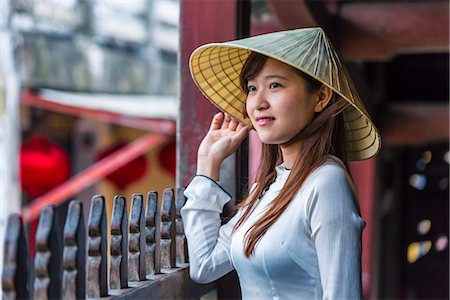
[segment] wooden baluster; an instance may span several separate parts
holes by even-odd
[[[18,214],[13,214],[8,217],[4,246],[4,255],[2,277],[2,283],[3,299],[29,299],[30,295],[28,287],[28,265],[29,257],[25,234],[22,221],[22,217]]]
[[[158,193],[155,191],[150,191],[147,195],[147,202],[145,216],[145,225],[146,247],[146,275],[152,275],[160,273],[160,230],[160,206],[158,202]]]
[[[86,281],[86,241],[82,202],[78,200],[72,200],[69,204],[66,220],[64,228],[63,239],[64,246],[63,253],[63,281],[62,285],[63,289],[63,299],[85,299]]]
[[[36,252],[34,262],[35,276],[33,294],[33,299],[61,299],[61,271],[62,247],[56,215],[56,210],[54,205],[49,205],[42,209],[36,234]]]
[[[176,252],[175,231],[175,202],[174,193],[173,189],[168,189],[164,190],[162,202],[161,215],[161,269],[168,269],[172,268],[176,266],[175,261]]]
[[[92,197],[88,223],[88,250],[87,273],[87,287],[86,285],[87,298],[99,298],[108,295],[107,276],[107,225],[105,201],[105,197],[102,195],[97,195]]]
[[[144,212],[144,203],[142,194],[133,194],[130,212],[129,237],[129,252],[128,263],[129,267],[128,276],[130,281],[140,281],[146,279],[145,272],[145,235]]]
[[[184,192],[185,188],[179,187],[177,190],[176,200],[175,204],[176,210],[175,222],[176,226],[176,267],[180,267],[187,263],[187,252],[186,239],[182,222],[180,210],[184,205],[186,201],[186,197],[184,196]]]
[[[128,288],[128,222],[126,198],[123,196],[115,196],[114,199],[113,210],[111,224],[111,237],[110,250],[111,254],[110,271],[110,288],[115,289]]]

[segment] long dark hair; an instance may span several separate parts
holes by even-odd
[[[324,163],[328,154],[334,155],[340,159],[348,166],[346,153],[342,111],[348,106],[348,102],[335,93],[326,108],[321,113],[316,113],[312,121],[293,139],[302,141],[299,153],[291,172],[284,186],[264,214],[245,234],[244,254],[247,258],[252,254],[256,245],[266,232],[275,222],[286,209],[308,176],[317,168]],[[240,207],[245,209],[242,216],[235,225],[234,230],[239,228],[249,216],[256,202],[275,179],[276,175],[276,167],[282,160],[281,150],[278,145],[263,144],[262,150],[261,161],[256,180],[257,184],[254,190],[241,202]],[[247,81],[258,75],[269,57],[252,52],[244,65],[240,77],[240,82],[244,91],[248,93]],[[295,69],[299,75],[306,80],[306,87],[309,92],[314,92],[321,88],[322,83],[299,70]]]

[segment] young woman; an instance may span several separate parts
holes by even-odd
[[[188,199],[181,212],[188,242],[191,278],[202,283],[214,281],[234,269],[238,272],[243,299],[360,299],[361,281],[361,236],[365,223],[361,218],[352,183],[347,171],[347,159],[366,159],[376,154],[380,146],[379,134],[369,118],[345,70],[320,27],[274,33],[226,43],[204,45],[193,52],[190,63],[191,72],[195,82],[208,99],[225,112],[214,115],[211,125],[198,150],[197,174],[184,192]],[[252,126],[263,143],[261,163],[256,183],[241,203],[235,216],[226,225],[221,225],[220,214],[224,205],[231,197],[219,186],[219,168],[224,159],[235,152]]]

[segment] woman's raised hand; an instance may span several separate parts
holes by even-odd
[[[223,160],[234,153],[244,139],[248,134],[250,127],[243,124],[234,119],[232,119],[230,115],[225,114],[225,119],[223,113],[219,112],[213,117],[209,131],[203,139],[198,149],[197,174],[205,175],[215,180],[219,180],[219,173],[221,164]]]

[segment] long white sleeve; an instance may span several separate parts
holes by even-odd
[[[310,199],[308,212],[311,230],[311,236],[315,246],[320,273],[321,283],[323,291],[322,299],[360,299],[361,287],[361,236],[365,223],[360,217],[352,187],[343,169],[339,168],[330,168],[322,170],[321,179],[315,187]]]
[[[188,245],[190,268],[190,275],[193,280],[199,283],[209,283],[221,277],[234,269],[231,259],[230,254],[231,233],[234,226],[238,219],[238,215],[236,215],[227,223],[221,226],[221,221],[220,214],[224,206],[231,198],[216,182],[205,176],[196,176],[189,185],[184,193],[187,198],[186,204],[181,210],[181,214]]]

